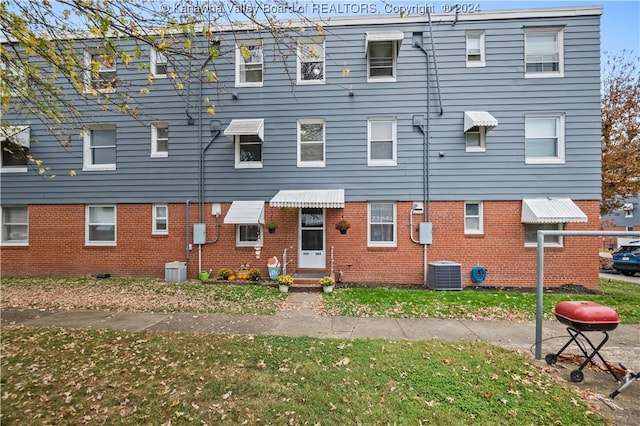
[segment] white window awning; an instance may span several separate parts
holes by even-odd
[[[634,210],[634,206],[633,203],[625,203],[624,205],[623,203],[622,210],[625,211],[630,211]]]
[[[224,224],[264,224],[264,201],[233,201],[224,219]]]
[[[404,38],[404,33],[401,31],[377,31],[375,32],[366,32],[365,47],[365,55],[368,55],[369,47],[369,43],[373,42],[388,41],[392,41],[396,43],[398,52]]]
[[[281,190],[270,200],[269,204],[271,207],[292,208],[344,208],[344,189],[332,189],[330,190]]]
[[[233,141],[237,135],[257,135],[260,139],[260,140],[264,141],[264,119],[233,119],[224,131],[224,135]]]
[[[14,143],[24,147],[25,148],[30,148],[30,126],[9,126],[5,127],[0,127],[0,140],[4,141],[7,140]]]
[[[469,130],[476,129],[480,127],[485,127],[487,132],[498,125],[498,120],[494,117],[488,112],[484,111],[464,111],[464,133],[468,132]]]
[[[530,224],[553,223],[567,223],[571,222],[576,223],[587,222],[588,219],[585,213],[569,198],[544,198],[540,199],[523,199],[522,204],[522,209],[521,222]]]

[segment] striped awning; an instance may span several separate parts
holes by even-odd
[[[475,129],[479,127],[485,127],[486,131],[488,131],[492,129],[498,125],[498,120],[494,117],[487,111],[465,111],[464,116],[464,133],[470,130]]]
[[[257,135],[260,139],[260,140],[264,141],[264,119],[233,119],[224,131],[224,135],[233,141],[236,135]]]
[[[370,43],[375,42],[388,41],[393,41],[396,45],[396,49],[399,50],[405,34],[401,31],[375,31],[373,32],[366,32],[365,43],[365,55],[368,55]]]
[[[224,219],[224,224],[264,224],[264,201],[233,201]]]
[[[344,189],[330,189],[328,190],[280,190],[269,202],[270,207],[295,208],[344,208]]]
[[[30,126],[8,126],[6,127],[0,127],[0,140],[4,141],[7,140],[21,146],[25,148],[30,148]]]
[[[569,198],[543,198],[541,199],[523,199],[521,221],[523,223],[535,224],[550,223],[576,223],[587,222],[588,219],[585,213]]]

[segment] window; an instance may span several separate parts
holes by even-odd
[[[552,28],[525,29],[525,77],[562,77],[564,72],[563,65],[563,34],[562,29]]]
[[[470,31],[466,33],[466,67],[481,67],[485,66],[485,35],[483,31]]]
[[[368,81],[385,80],[396,81],[396,58],[397,54],[396,45],[393,41],[377,41],[369,44],[368,59]]]
[[[556,224],[524,224],[525,232],[525,246],[537,246],[537,230],[563,230],[563,224],[558,223]],[[544,243],[545,247],[550,246],[563,247],[563,240],[562,236],[557,236],[545,235],[544,239]]]
[[[244,44],[238,45],[236,51],[236,87],[251,86],[263,86],[263,50],[261,42],[248,42]]]
[[[525,162],[528,164],[537,164],[564,163],[565,159],[564,148],[564,116],[560,114],[527,114],[525,117]]]
[[[369,246],[396,246],[396,228],[395,224],[396,218],[396,204],[391,202],[373,202],[369,204]]]
[[[402,31],[377,31],[375,32],[367,32],[365,42],[365,53],[367,57],[367,76],[369,82],[382,81],[396,81],[396,65],[398,54],[404,35]]]
[[[86,206],[86,245],[115,245],[116,241],[116,207],[105,205]]]
[[[0,93],[4,96],[17,97],[21,93],[25,94],[24,89],[28,87],[28,80],[26,72],[24,69],[24,65],[20,60],[16,60],[15,63],[10,62],[10,58],[3,57],[3,60],[0,60]]]
[[[368,166],[393,166],[397,165],[396,156],[397,152],[396,135],[396,120],[392,118],[377,118],[368,120]]]
[[[1,243],[4,245],[28,245],[28,238],[29,234],[28,227],[28,207],[24,206],[4,206],[0,208],[2,220],[1,239]]]
[[[485,140],[486,132],[485,127],[478,127],[474,130],[470,130],[465,133],[466,152],[483,152],[486,150],[485,145]]]
[[[168,157],[168,137],[169,129],[167,123],[156,123],[151,125],[151,157]]]
[[[168,205],[157,204],[153,206],[153,225],[152,234],[164,235],[168,234]]]
[[[464,223],[465,229],[465,234],[483,234],[483,202],[465,202],[465,219]]]
[[[627,218],[633,218],[633,210],[625,210],[624,213],[624,217]]]
[[[85,127],[84,132],[84,155],[83,170],[116,170],[116,127],[112,125],[101,125]]]
[[[304,39],[298,41],[297,65],[297,84],[304,84],[324,83],[325,79],[325,54],[324,41],[316,41],[312,39]]]
[[[100,92],[114,92],[116,85],[116,58],[111,54],[106,53],[105,49],[93,49],[85,51],[85,91],[96,90]]]
[[[1,151],[0,164],[0,170],[2,173],[13,172],[27,172],[28,160],[28,150],[30,146],[30,128],[27,126],[8,126],[0,128],[0,147]]]
[[[262,245],[262,237],[261,226],[257,224],[237,224],[236,227],[236,246],[248,246],[253,247],[257,245]]]
[[[254,134],[250,134],[246,135],[236,135],[236,161],[235,168],[262,168],[263,165],[262,160],[262,141],[258,135]]]
[[[306,119],[298,121],[298,159],[297,163],[298,167],[325,167],[325,121],[322,119]]]
[[[150,49],[150,70],[153,76],[157,78],[167,78],[167,58],[164,54],[152,46]]]

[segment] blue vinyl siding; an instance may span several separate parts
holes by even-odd
[[[43,180],[35,172],[2,174],[2,204],[178,202],[198,199],[199,150],[209,145],[204,155],[206,202],[259,199],[269,200],[279,189],[317,189],[344,188],[346,201],[422,199],[423,189],[423,135],[412,123],[413,115],[425,115],[430,110],[428,171],[431,200],[519,200],[525,197],[564,196],[582,200],[600,200],[600,80],[599,9],[589,9],[594,13],[552,18],[496,19],[462,21],[453,26],[447,21],[433,24],[443,115],[439,115],[433,59],[428,70],[424,53],[412,46],[414,33],[422,31],[424,47],[431,52],[427,22],[387,19],[389,25],[329,25],[326,34],[326,84],[294,86],[296,65],[294,49],[288,57],[289,76],[280,60],[273,60],[274,42],[264,36],[264,86],[235,88],[234,37],[230,34],[221,34],[221,57],[212,65],[221,82],[203,84],[203,97],[216,101],[216,116],[203,114],[199,124],[199,84],[196,78],[179,96],[169,79],[156,79],[147,96],[138,92],[147,79],[146,71],[137,71],[138,62],[148,64],[147,54],[127,66],[118,62],[118,77],[126,81],[141,113],[139,120],[111,112],[104,112],[89,103],[85,109],[85,125],[115,124],[117,128],[117,171],[82,171],[83,143],[79,128],[72,132],[71,148],[62,149],[44,127],[28,117],[6,115],[16,125],[31,122],[31,153],[58,174],[54,180]],[[524,114],[540,112],[565,114],[565,165],[526,165],[524,159]],[[562,27],[564,36],[564,78],[524,78],[524,30],[528,26]],[[234,143],[221,133],[211,144],[210,122],[219,119],[223,131],[232,119],[264,118],[263,169],[235,169]],[[366,83],[365,32],[399,30],[405,33],[397,61],[397,82]],[[367,167],[367,119],[393,116],[397,122],[397,167]],[[326,168],[297,168],[296,163],[297,143],[296,122],[304,117],[325,119],[326,143]],[[463,111],[488,110],[500,124],[486,135],[486,152],[466,153],[463,126]],[[486,67],[465,67],[465,31],[485,30]],[[151,131],[149,125],[155,121],[169,124],[169,157],[150,158]],[[186,111],[197,121],[189,126]],[[67,170],[77,170],[77,177],[67,176]],[[117,91],[126,90],[123,83]]]

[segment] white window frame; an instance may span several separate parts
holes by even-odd
[[[525,164],[565,164],[565,116],[561,113],[527,113],[525,116]],[[544,119],[552,120],[551,119],[555,120],[555,126],[556,136],[555,134],[557,156],[531,157],[527,156],[527,143],[534,143],[535,139],[550,139],[548,138],[539,138],[527,134],[527,124],[528,120],[546,120]]]
[[[297,167],[326,167],[326,121],[323,119],[300,119],[297,123]],[[307,124],[312,125],[322,124],[322,141],[302,141],[302,126]],[[303,144],[319,144],[322,143],[322,160],[304,161],[302,159],[302,150]]]
[[[157,123],[153,123],[151,126],[151,158],[164,158],[168,157],[169,135],[169,127],[168,123],[164,122]],[[158,138],[158,129],[166,129],[167,133],[166,142],[167,140],[167,151],[159,150],[158,141],[165,140],[164,138]]]
[[[634,217],[633,212],[634,211],[630,209],[628,210],[624,210],[624,217],[627,218],[632,218]]]
[[[473,130],[469,130],[464,134],[465,152],[485,152],[487,149],[486,145],[487,135],[487,128],[483,126],[478,126],[478,128]],[[477,135],[480,141],[480,145],[469,145],[470,140],[469,139],[469,135]]]
[[[304,38],[297,41],[297,84],[302,85],[324,84],[326,80],[325,42],[324,38],[320,39],[314,38]],[[318,79],[303,79],[304,75],[302,71],[303,64],[307,62],[322,62],[322,77]],[[321,51],[316,53],[315,50],[319,44]],[[304,60],[306,59],[315,59],[313,60]]]
[[[524,233],[525,247],[537,247],[537,230],[541,229],[544,230],[557,230],[562,231],[564,228],[564,223],[551,223],[537,224],[539,223],[528,224],[524,224]],[[556,236],[550,235],[544,235],[544,247],[564,247],[563,242],[563,236],[561,235]],[[531,229],[530,235],[534,235],[534,238],[527,240],[527,228]],[[536,232],[533,232],[534,228]]]
[[[367,82],[393,82],[397,81],[397,66],[398,52],[399,48],[398,43],[394,40],[379,40],[375,41],[369,41],[369,50],[367,53]],[[371,61],[372,57],[370,45],[371,46],[379,43],[391,43],[392,47],[392,58],[391,56],[392,63],[391,68],[392,72],[392,76],[371,76]]]
[[[264,154],[264,142],[258,137],[259,143],[255,141],[249,141],[245,143],[247,144],[259,144],[261,151],[261,161],[241,161],[241,145],[245,144],[241,141],[243,136],[259,136],[255,134],[246,134],[244,135],[234,135],[235,151],[235,168],[239,169],[250,168],[263,168]]]
[[[91,125],[89,126],[85,126],[83,132],[83,171],[107,171],[116,170],[116,163],[97,164],[93,164],[92,155],[94,149],[113,149],[117,158],[117,129],[115,125]],[[92,135],[94,130],[109,130],[112,129],[114,133],[114,141],[113,145],[106,146],[102,146],[99,148],[94,148],[92,145]]]
[[[483,216],[483,201],[468,201],[464,203],[464,234],[474,234],[476,235],[484,233],[483,228],[484,217]],[[468,214],[467,209],[469,205],[478,205],[478,214],[476,215]],[[472,227],[469,222],[473,220],[478,220],[478,227]]]
[[[249,40],[236,44],[235,70],[235,87],[262,87],[264,82],[264,48],[261,40]],[[245,63],[245,59],[242,53],[242,47],[259,47],[261,52],[261,62],[259,62],[261,75],[261,80],[258,82],[245,82],[246,78],[241,78],[246,71],[242,66],[251,65],[256,65],[259,63]]]
[[[466,31],[466,67],[486,67],[485,52],[485,32],[480,30],[473,31]],[[479,53],[480,58],[477,60],[471,60],[469,55],[476,54],[475,52],[470,52],[471,47],[470,43],[471,39],[478,39],[479,47],[480,52]]]
[[[525,38],[524,73],[525,78],[539,78],[560,77],[564,77],[564,44],[563,29],[555,27],[542,27],[538,28],[525,28],[524,35]],[[554,34],[557,36],[556,41],[556,52],[547,52],[547,54],[558,54],[558,71],[527,71],[527,63],[534,63],[533,61],[529,61],[529,57],[531,49],[528,38],[532,36],[541,35],[544,34]]]
[[[0,147],[3,151],[0,154],[0,173],[26,173],[28,170],[29,160],[27,152],[30,140],[30,128],[26,126],[26,128],[17,132],[12,136],[8,137],[0,136]],[[25,165],[5,165],[2,159],[4,152],[4,144],[12,144],[22,151],[21,152],[24,157]],[[26,138],[25,144],[13,141],[9,139],[10,137],[22,138]],[[3,130],[8,130],[12,132],[15,130],[10,127]]]
[[[152,235],[168,235],[169,231],[169,212],[168,205],[164,204],[154,204],[152,208],[152,217],[153,222],[152,229]],[[164,221],[166,229],[161,229],[158,225],[162,223]],[[164,209],[164,212],[160,211]]]
[[[109,205],[98,204],[94,205],[87,205],[85,212],[85,245],[90,246],[116,246],[117,242],[117,209],[115,205]],[[90,226],[106,226],[113,227],[113,232],[114,236],[113,240],[90,240]],[[93,222],[91,219],[91,208],[113,208],[113,222]]]
[[[466,152],[486,152],[486,126],[478,126],[477,129],[467,131],[465,134],[465,148]],[[472,135],[477,135],[479,139],[479,145],[469,145],[470,141],[469,136]]]
[[[150,70],[153,77],[158,78],[167,78],[168,74],[168,61],[166,55],[156,49],[155,47],[151,46],[150,49]],[[158,65],[164,66],[164,72],[158,72]]]
[[[263,246],[263,226],[259,224],[236,224],[236,247],[255,247],[256,245]],[[256,241],[241,240],[241,232],[243,227],[249,227],[249,226],[257,228],[258,233]]]
[[[375,118],[369,118],[368,121],[367,148],[367,156],[368,166],[397,166],[397,121],[395,117],[377,117]],[[372,123],[388,123],[391,125],[392,139],[391,141],[392,145],[392,159],[372,159],[372,143],[379,142],[390,142],[385,140],[373,140],[372,129]]]
[[[95,88],[94,83],[93,66],[93,58],[95,55],[108,56],[113,56],[113,65],[107,70],[103,70],[103,61],[95,61],[99,66],[98,74],[105,73],[113,73],[114,77],[110,80],[116,83],[117,77],[117,58],[113,55],[107,55],[105,48],[92,48],[84,50],[85,74],[85,93],[90,93],[95,90],[100,93],[112,93],[116,91],[116,85],[114,84],[110,86],[101,88]]]
[[[375,202],[369,202],[367,211],[368,215],[367,238],[369,247],[397,247],[397,205],[395,202],[385,201],[377,201]],[[393,222],[387,222],[381,221],[379,222],[373,222],[372,217],[372,207],[379,204],[392,205],[393,211]],[[393,234],[392,241],[372,241],[372,225],[393,225]]]
[[[0,245],[5,246],[29,246],[29,211],[28,206],[0,206],[0,219],[1,223],[0,232]],[[24,209],[26,212],[26,222],[7,222],[5,215],[8,209]],[[26,226],[26,239],[11,239],[11,235],[6,235],[6,231],[9,226]]]

